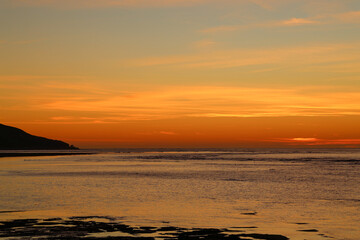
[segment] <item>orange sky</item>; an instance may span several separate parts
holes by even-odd
[[[324,117],[267,117],[233,118],[229,117],[221,118],[212,118],[190,117],[153,120],[136,120],[108,123],[53,123],[49,124],[19,123],[16,126],[30,131],[35,134],[63,140],[84,148],[99,147],[189,147],[287,147],[299,147],[303,146],[310,147],[357,147],[360,143],[358,125],[360,117]]]
[[[61,1],[57,0],[8,0],[0,3],[0,101],[0,123],[18,127],[32,134],[63,140],[82,148],[101,147],[312,147],[360,147],[360,142],[360,55],[360,2],[356,0],[293,0],[289,1],[277,0],[178,0],[174,1],[116,0]]]

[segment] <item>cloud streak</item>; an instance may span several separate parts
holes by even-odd
[[[264,28],[285,27],[303,26],[308,25],[314,25],[323,24],[319,21],[311,18],[290,18],[292,19],[288,19],[279,21],[272,21],[259,23],[255,23],[242,25],[225,25],[213,27],[208,28],[200,30],[201,33],[208,34],[213,34],[227,32],[231,32],[241,30],[251,29],[258,28]]]
[[[77,1],[71,0],[8,0],[7,2],[14,6],[47,6],[61,8],[84,8],[107,7],[134,7],[138,8],[151,7],[164,7],[189,6],[209,4],[216,4],[220,5],[229,4],[233,6],[246,5],[250,4],[255,5],[267,11],[272,11],[283,6],[289,6],[292,4],[296,4],[299,2],[296,0],[75,0]],[[311,6],[313,5],[313,1],[307,0],[302,0],[302,5],[306,6],[310,5]],[[330,4],[323,1],[319,3],[322,6],[326,6]]]
[[[269,140],[269,142],[284,143],[286,143],[290,145],[297,145],[316,146],[337,145],[360,145],[360,139],[328,139],[308,138],[279,138],[277,139]]]
[[[360,11],[350,11],[352,12],[348,12],[334,15],[332,17],[341,22],[348,23],[360,23]]]
[[[212,118],[219,117],[274,117],[297,116],[335,116],[360,115],[360,106],[355,103],[360,102],[360,94],[356,92],[346,94],[341,92],[333,93],[304,94],[300,90],[280,89],[252,88],[201,87],[177,87],[134,93],[132,98],[121,96],[104,97],[98,100],[89,101],[81,98],[53,99],[47,103],[35,106],[43,110],[48,110],[82,112],[95,112],[102,116],[98,118],[106,122],[120,121],[125,120],[148,120],[187,117],[208,117]],[[56,120],[62,120],[58,116]]]
[[[272,65],[293,66],[298,67],[304,65],[312,66],[314,64],[332,63],[344,61],[351,61],[360,60],[360,57],[354,54],[360,47],[357,43],[352,44],[334,44],[291,47],[264,49],[236,49],[219,51],[201,52],[193,54],[143,58],[123,61],[122,65],[137,67],[150,67],[157,66],[183,68],[200,68],[204,69],[209,68],[217,69],[239,67],[262,65]],[[348,51],[352,49],[354,51]]]
[[[132,8],[161,7],[188,6],[196,5],[200,4],[216,2],[211,0],[75,0],[77,1],[71,0],[10,0],[13,6],[46,6],[62,8],[85,8],[108,7],[128,7]]]
[[[201,33],[208,34],[212,34],[228,32],[232,32],[242,30],[252,29],[259,28],[269,28],[290,27],[307,26],[318,25],[341,24],[356,24],[360,23],[360,11],[351,11],[349,12],[339,13],[319,15],[313,17],[305,18],[299,18],[295,17],[288,19],[277,21],[271,21],[256,23],[233,25],[224,25],[207,28],[200,30]]]
[[[280,22],[279,23],[278,25],[281,26],[295,26],[306,25],[313,24],[317,24],[320,22],[312,20],[303,18],[294,18]]]

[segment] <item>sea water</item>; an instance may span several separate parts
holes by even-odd
[[[94,155],[0,158],[0,219],[40,218],[82,216],[112,216],[130,224],[153,226],[171,225],[181,227],[223,228],[234,227],[256,227],[256,233],[280,234],[293,239],[341,239],[356,240],[360,239],[360,149],[232,149],[210,149],[204,150],[168,149],[129,149],[123,150],[102,151]]]

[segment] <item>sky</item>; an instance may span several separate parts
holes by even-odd
[[[83,148],[146,147],[360,147],[360,1],[355,0],[69,0],[0,0],[0,123],[18,127],[32,134],[65,141]]]

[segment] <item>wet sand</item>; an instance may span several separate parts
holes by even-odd
[[[257,240],[255,239],[272,240],[288,240],[289,238],[285,236],[276,234],[264,234],[256,233],[256,227],[243,227],[223,228],[219,229],[215,228],[184,228],[173,226],[164,226],[160,227],[146,226],[131,226],[116,220],[116,218],[99,216],[86,216],[84,217],[56,218],[40,219],[22,219],[0,222],[0,238],[23,239],[115,239],[141,239],[145,240],[166,239],[179,239],[190,240],[211,239],[215,240],[230,239]]]

